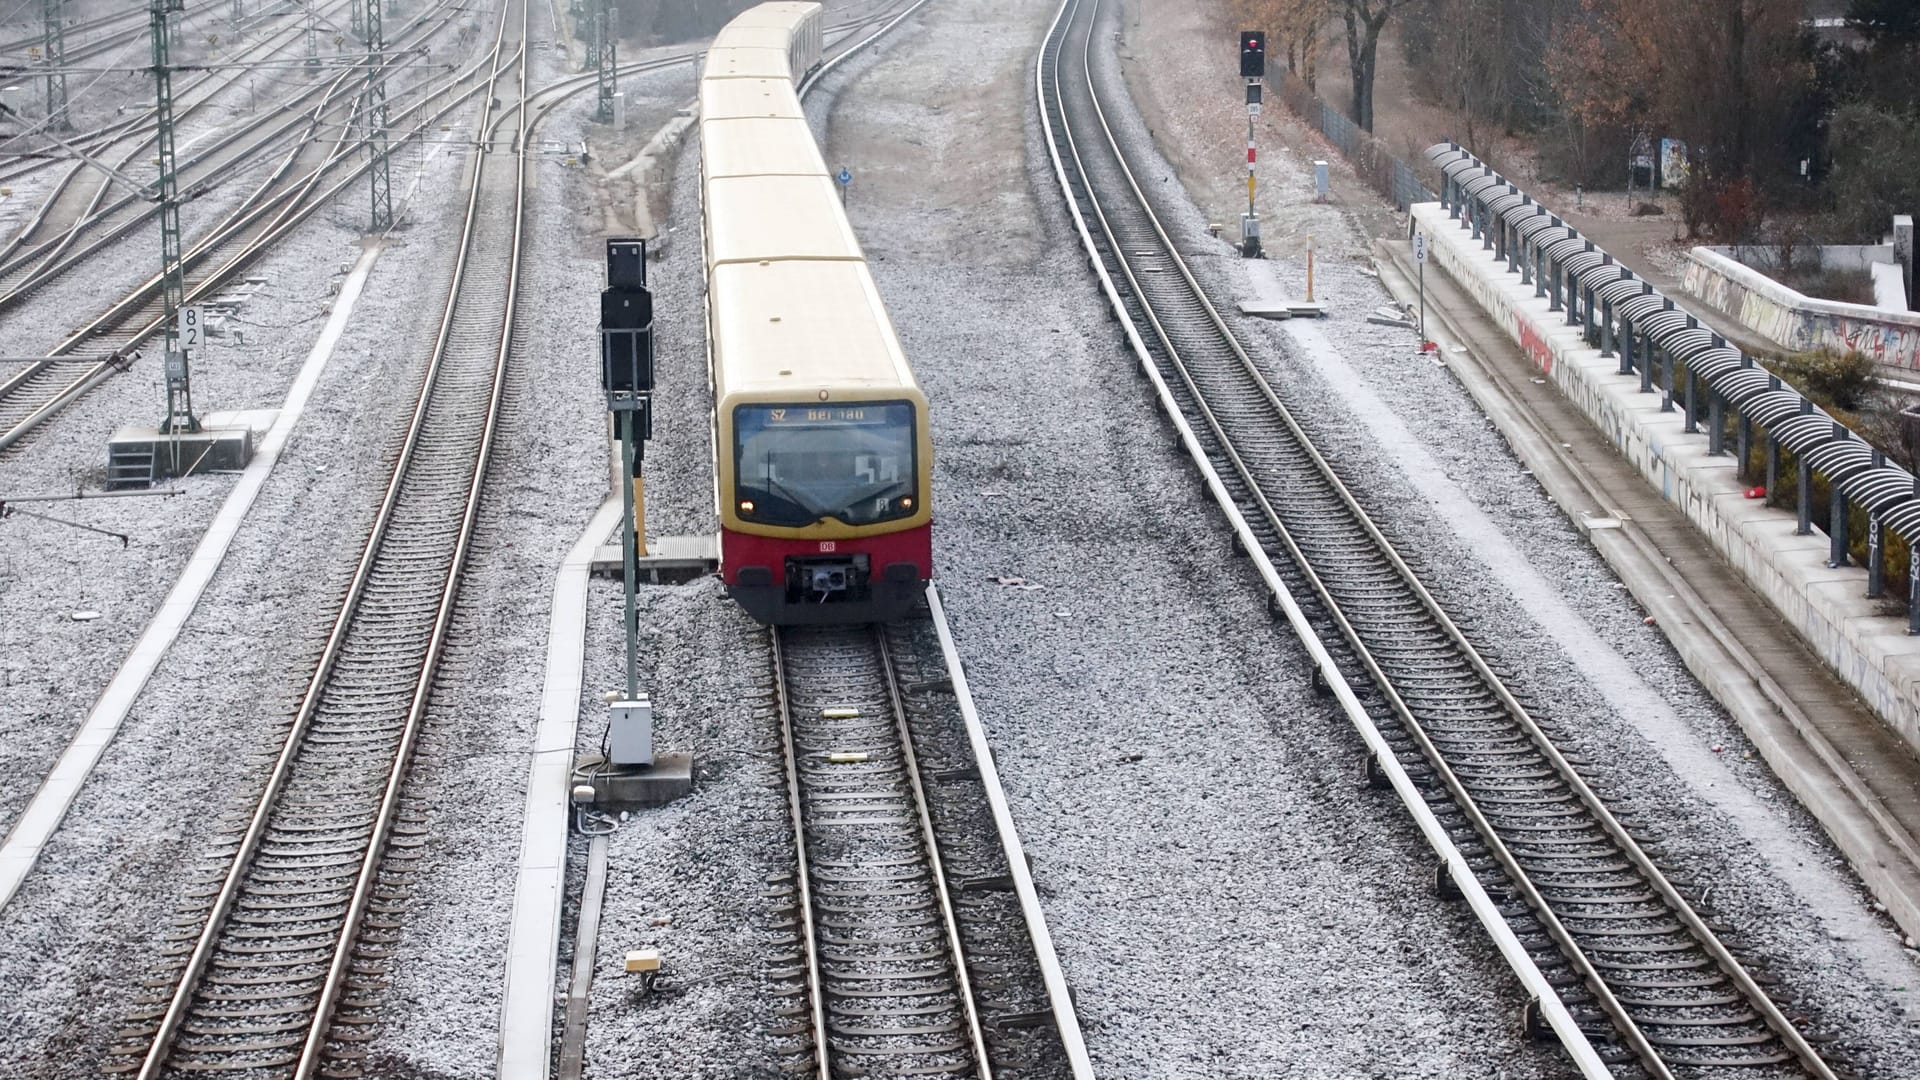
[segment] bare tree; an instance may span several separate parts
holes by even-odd
[[[1792,168],[1787,142],[1792,112],[1813,75],[1804,50],[1800,19],[1804,9],[1800,0],[1693,0],[1689,3],[1618,3],[1619,29],[1637,62],[1630,76],[1632,84],[1644,87],[1653,114],[1666,133],[1685,140],[1710,171],[1726,176],[1784,173]]]
[[[1338,0],[1345,30],[1353,92],[1352,118],[1360,127],[1370,132],[1374,125],[1374,83],[1380,34],[1392,15],[1423,0]]]

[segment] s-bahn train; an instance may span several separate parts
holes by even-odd
[[[818,3],[774,2],[748,10],[721,30],[707,56],[699,92],[709,357],[715,405],[714,436],[722,576],[730,594],[755,620],[779,625],[883,621],[903,615],[920,596],[931,573],[931,449],[927,401],[916,383],[800,106],[795,84],[821,62],[823,11]]]

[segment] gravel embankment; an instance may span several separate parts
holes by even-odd
[[[939,570],[946,599],[1101,1073],[1131,1076],[1274,1075],[1313,1062],[1311,1075],[1551,1075],[1553,1057],[1513,1038],[1517,991],[1463,912],[1428,899],[1420,883],[1429,858],[1393,803],[1359,790],[1357,739],[1307,691],[1298,650],[1271,627],[1253,579],[1237,561],[1107,316],[1059,200],[1031,98],[1031,66],[1052,2],[942,4],[927,25],[842,92],[830,122],[829,161],[853,163],[852,216],[918,372],[934,402]]]
[[[559,565],[607,491],[605,404],[599,387],[598,294],[604,282],[603,227],[619,231],[619,211],[608,206],[606,222],[575,209],[602,205],[592,176],[555,154],[533,159],[527,259],[520,310],[521,343],[473,560],[463,582],[460,613],[408,798],[429,816],[432,833],[412,891],[411,913],[396,948],[381,1029],[367,1051],[378,1075],[486,1076],[495,1069],[503,981],[533,733],[539,717],[553,585]],[[692,84],[688,67],[620,81],[628,100],[629,130],[619,135],[591,122],[592,89],[557,109],[535,134],[538,144],[576,146],[587,140],[597,168],[611,168],[636,152],[685,99]],[[600,620],[588,628],[592,641],[619,641],[618,591],[609,604],[604,586],[589,601]],[[558,51],[535,53],[537,83],[564,75]],[[594,703],[616,680],[591,671],[583,690]],[[657,295],[661,311],[698,311],[686,299]],[[662,349],[660,364],[684,372],[686,352]],[[664,264],[656,262],[654,282],[659,289]]]
[[[17,505],[20,509],[127,536],[124,548],[113,538],[19,514],[0,522],[0,634],[0,829],[11,825],[160,604],[233,481],[229,476],[198,476],[171,485],[172,496]],[[194,365],[194,404],[199,415],[278,407],[330,310],[332,294],[358,255],[365,222],[364,188],[356,187],[327,206],[246,272],[266,283],[244,304],[223,338],[212,338]],[[123,425],[155,425],[165,408],[164,383],[152,342],[143,360],[128,372],[108,379],[0,457],[0,494],[11,496],[97,490],[105,475],[107,441]],[[157,242],[151,228],[142,228],[81,268],[50,284],[5,318],[30,350],[49,348],[157,267]],[[187,235],[211,225],[269,167],[262,162],[185,208]],[[422,169],[443,173],[448,157],[438,140],[396,149],[393,171],[396,208]],[[181,134],[181,143],[238,118],[224,112]],[[320,416],[337,394],[324,384],[311,408]],[[382,342],[363,346],[398,356],[407,350]],[[92,622],[72,619],[74,612],[100,612]],[[354,446],[346,428],[339,445]]]
[[[128,998],[88,988],[129,986],[140,977],[192,871],[211,855],[216,815],[231,807],[235,776],[262,772],[306,679],[375,506],[432,337],[419,326],[421,312],[436,310],[447,283],[446,252],[459,234],[458,206],[423,199],[381,257],[303,419],[188,627],[160,667],[31,877],[4,914],[10,931],[0,949],[0,989],[9,1022],[0,1038],[0,1073],[40,1077],[93,1075],[104,1036],[121,1026]],[[335,207],[265,265],[276,298],[244,312],[252,325],[281,327],[281,337],[260,332],[262,354],[279,367],[275,386],[261,376],[260,406],[275,403],[321,325],[331,272],[359,255],[359,208]],[[116,590],[117,612],[156,602],[171,584],[170,571],[96,568],[57,575],[68,589]],[[48,650],[38,654],[50,680],[71,679],[77,700],[58,719],[75,725],[93,701],[85,679],[109,675],[117,657]],[[93,453],[83,428],[63,421],[34,448],[34,458]],[[457,185],[460,163],[444,153],[430,161],[429,185]],[[211,509],[230,483],[230,477],[189,480]],[[171,521],[181,558],[197,539],[200,521]],[[179,507],[179,499],[100,504]],[[45,770],[20,777],[25,796]],[[158,541],[137,536],[135,552]],[[146,615],[129,615],[136,633]]]
[[[1325,148],[1311,153],[1263,156],[1263,218],[1319,246],[1314,295],[1330,303],[1331,317],[1314,323],[1272,323],[1233,316],[1236,331],[1396,544],[1440,570],[1430,584],[1518,674],[1517,686],[1552,706],[1574,751],[1589,761],[1588,778],[1653,846],[1674,877],[1706,892],[1716,920],[1734,927],[1730,942],[1779,977],[1817,1030],[1833,1033],[1872,1077],[1920,1073],[1916,953],[1908,949],[1815,824],[1768,771],[1729,716],[1705,693],[1603,562],[1546,496],[1449,371],[1420,355],[1414,332],[1366,323],[1365,315],[1391,298],[1361,267],[1376,212],[1312,204],[1311,156],[1326,156]],[[1145,183],[1195,253],[1194,268],[1218,295],[1233,301],[1255,295],[1252,273],[1270,271],[1298,295],[1306,276],[1299,250],[1283,251],[1260,272],[1202,233],[1205,222],[1180,190],[1215,184],[1191,163],[1211,160],[1211,147],[1244,136],[1244,111],[1193,104],[1235,96],[1233,75],[1205,66],[1217,30],[1201,12],[1131,4],[1121,49],[1133,57],[1125,78],[1146,104],[1145,119],[1128,112],[1119,128],[1139,155],[1156,136],[1182,168],[1154,155],[1146,174],[1182,184]],[[1270,142],[1305,149],[1313,139],[1279,109]],[[1358,203],[1368,195],[1343,169],[1337,172],[1336,203]]]

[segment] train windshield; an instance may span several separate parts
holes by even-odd
[[[804,405],[742,405],[734,410],[737,513],[745,520],[772,525],[803,526],[832,517],[853,526],[911,517],[920,503],[916,485],[914,409],[910,401]]]

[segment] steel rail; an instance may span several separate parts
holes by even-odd
[[[458,259],[434,349],[400,451],[361,556],[293,722],[186,966],[182,971],[139,1074],[139,1080],[154,1080],[160,1075],[252,862],[261,845],[336,665],[347,644],[353,620],[370,585],[421,439],[445,358],[473,244],[486,172],[484,159],[474,169]],[[398,795],[453,611],[458,582],[474,526],[500,404],[506,360],[511,350],[512,310],[508,307],[499,341],[487,414],[443,594],[436,610],[429,648],[414,686],[401,743],[385,786],[365,859],[321,993],[327,1009],[317,1008],[296,1068],[296,1080],[305,1080],[317,1064],[354,938],[392,821]],[[528,3],[519,0],[522,24],[518,46],[510,59],[503,54],[508,18],[502,17],[493,51],[492,87],[508,70],[518,66],[521,89],[524,93]],[[525,141],[515,137],[515,216],[507,297],[514,299],[524,201]],[[494,134],[493,100],[484,104],[479,129]]]
[[[1152,306],[1094,188],[1090,171],[1081,166],[1089,197],[1113,255],[1152,332],[1224,456],[1267,525],[1274,530],[1297,571],[1304,575],[1322,606],[1336,622],[1349,647],[1359,655],[1376,687],[1386,694],[1399,720],[1415,734],[1421,729],[1302,552],[1183,361],[1180,348]],[[1655,1062],[1657,1080],[1673,1078],[1570,935],[1566,933],[1512,855],[1421,733],[1416,738],[1444,779],[1449,792],[1467,813],[1477,834],[1504,871],[1518,883],[1530,906],[1550,920],[1548,933],[1567,957],[1637,1054]],[[1253,375],[1261,392],[1323,474],[1351,503],[1351,498],[1324,459],[1296,425],[1211,304],[1146,201],[1108,123],[1090,72],[1091,46],[1081,54],[1081,72],[1104,138],[1145,220],[1235,356]],[[1100,0],[1070,0],[1069,8],[1088,7],[1090,25],[1097,20]],[[1362,514],[1374,542],[1384,545],[1385,540]],[[1337,673],[1322,668],[1323,678]],[[1062,99],[1061,115],[1070,115]],[[1078,145],[1069,127],[1067,137]]]
[[[938,1000],[950,993],[965,1030],[964,1052],[951,1047],[900,1047],[897,1052],[907,1059],[963,1053],[972,1061],[966,1072],[978,1080],[992,1080],[993,1074],[967,968],[967,961],[918,766],[897,673],[882,626],[872,625],[860,629],[872,667],[873,685],[865,685],[866,672],[849,676],[846,690],[834,692],[834,705],[880,700],[890,715],[884,728],[890,744],[866,750],[881,768],[864,787],[838,787],[816,775],[812,782],[803,768],[795,701],[793,657],[814,648],[829,654],[844,643],[833,636],[841,628],[788,631],[770,628],[796,860],[796,896],[799,903],[814,1030],[814,1061],[821,1079],[861,1072],[889,1073],[884,1058],[838,1069],[828,999],[832,997],[818,945],[819,922],[812,910],[817,895],[811,887],[816,863],[810,858],[808,833],[833,821],[837,804],[830,795],[853,790],[864,792],[863,813],[882,813],[889,798],[904,802],[914,847],[940,920],[942,973],[914,973],[914,982],[951,978],[951,987],[889,991],[888,997]],[[889,964],[930,958],[921,952],[863,958],[862,964]],[[808,797],[815,780],[827,787],[828,802]],[[869,937],[875,928],[846,932],[869,945],[884,944]],[[842,1034],[843,1039],[885,1037],[875,1030]],[[836,977],[842,981],[861,981],[862,975],[841,970]],[[848,878],[827,881],[842,886],[834,895],[845,897]],[[898,778],[889,777],[888,763],[898,768]],[[910,1071],[923,1072],[928,1066],[917,1063]],[[870,739],[879,733],[870,729],[862,733]],[[816,743],[824,736],[815,731],[811,737]],[[822,700],[829,691],[814,691]],[[842,958],[842,969],[854,963]]]
[[[1747,1001],[1759,1016],[1796,1058],[1816,1076],[1832,1076],[1832,1073],[1811,1049],[1801,1034],[1795,1030],[1778,1009],[1753,983],[1751,976],[1730,954],[1686,903],[1645,856],[1644,851],[1638,847],[1611,816],[1584,782],[1553,746],[1544,733],[1501,681],[1473,647],[1445,613],[1438,608],[1438,604],[1405,563],[1386,541],[1361,510],[1358,503],[1315,449],[1277,398],[1255,365],[1246,355],[1204,295],[1204,291],[1192,277],[1184,260],[1165,234],[1131,172],[1108,123],[1097,94],[1092,93],[1091,67],[1084,57],[1081,66],[1081,74],[1087,81],[1092,108],[1096,113],[1119,170],[1125,179],[1139,207],[1140,216],[1152,229],[1160,241],[1162,252],[1158,252],[1158,258],[1166,259],[1179,270],[1190,292],[1207,313],[1221,339],[1230,347],[1237,360],[1250,376],[1273,411],[1273,415],[1279,418],[1290,434],[1304,449],[1319,470],[1358,523],[1362,523],[1370,543],[1375,544],[1388,560],[1397,576],[1409,584],[1409,591],[1430,614],[1436,626],[1440,626],[1453,641],[1463,656],[1467,658],[1476,675],[1491,688],[1505,710],[1524,731],[1528,739],[1553,766],[1553,771],[1560,774],[1580,803],[1605,830],[1609,837],[1632,862],[1645,880],[1654,886],[1667,906],[1690,931],[1694,939],[1709,955],[1731,982],[1747,997]],[[1548,936],[1565,952],[1572,937],[1559,922],[1544,900],[1522,872],[1515,872],[1519,868],[1488,822],[1480,814],[1455,774],[1428,738],[1423,726],[1413,719],[1413,714],[1373,656],[1338,604],[1332,597],[1332,593],[1300,550],[1272,505],[1267,501],[1254,474],[1239,457],[1232,440],[1215,417],[1204,392],[1188,372],[1179,347],[1161,322],[1149,299],[1150,291],[1142,287],[1133,270],[1126,244],[1122,245],[1107,219],[1096,192],[1092,192],[1091,172],[1081,166],[1081,175],[1088,178],[1082,183],[1087,184],[1087,195],[1112,248],[1112,258],[1139,300],[1142,315],[1160,342],[1167,361],[1187,386],[1192,401],[1206,423],[1212,430],[1215,440],[1235,470],[1249,496],[1260,505],[1261,514],[1269,520],[1269,524],[1297,564],[1298,568],[1334,618],[1342,633],[1376,682],[1386,693],[1394,711],[1413,740],[1419,744],[1436,772],[1448,786],[1453,797],[1467,819],[1475,824],[1476,832],[1482,833],[1482,841],[1509,874],[1509,878],[1515,878],[1515,885],[1527,895],[1534,910],[1532,914],[1548,932]],[[1567,957],[1576,971],[1595,993],[1597,1002],[1612,1006],[1605,1010],[1618,1025],[1623,1018],[1628,1028],[1622,1035],[1641,1055],[1655,1074],[1665,1074],[1665,1063],[1652,1053],[1644,1038],[1638,1038],[1638,1028],[1611,995],[1604,982],[1597,977],[1597,973],[1580,952],[1575,951]],[[1175,422],[1183,428],[1183,436],[1187,436],[1188,449],[1200,460],[1204,451],[1185,431],[1185,423],[1179,414],[1179,407],[1162,387],[1162,402]],[[1097,248],[1092,243],[1091,234],[1082,233],[1089,247],[1089,255],[1104,279],[1106,272]],[[1242,541],[1250,553],[1258,553],[1263,560],[1263,555],[1252,533],[1242,529]],[[1065,169],[1060,169],[1060,180],[1071,204],[1075,204],[1075,218],[1080,216]],[[1142,366],[1152,373],[1152,360],[1142,342],[1135,335],[1135,343],[1139,349]],[[1132,315],[1116,293],[1109,290],[1118,314],[1125,319],[1131,319]],[[1077,0],[1069,0],[1062,5],[1062,14],[1056,24],[1056,30],[1064,24],[1069,8],[1078,8]],[[1062,94],[1062,99],[1058,103],[1064,122],[1068,116],[1068,107],[1064,98],[1064,90],[1059,90],[1056,82],[1056,90]],[[1327,661],[1321,661],[1325,672],[1330,679],[1338,675]],[[1217,496],[1225,508],[1230,497],[1225,490],[1217,490]],[[1069,150],[1077,157],[1077,150],[1071,149],[1071,130],[1068,134]],[[1296,625],[1306,637],[1308,628]],[[1269,584],[1279,584],[1276,578],[1269,578]],[[1095,10],[1099,0],[1094,0],[1091,10]],[[1229,506],[1229,515],[1235,515],[1235,509]],[[1398,761],[1392,761],[1393,766],[1398,768]]]
[[[1326,485],[1400,581],[1527,738],[1587,812],[1725,977],[1742,993],[1745,1003],[1811,1076],[1831,1080],[1831,1069],[1610,813],[1387,540],[1294,419],[1216,311],[1152,211],[1109,126],[1092,81],[1089,49],[1081,61],[1090,99],[1114,159],[1137,205],[1141,219],[1148,223],[1191,293],[1297,448],[1309,457]],[[1161,323],[1123,245],[1109,232],[1114,255],[1172,365],[1264,516],[1376,685],[1512,884],[1527,898],[1531,916],[1543,927],[1643,1064],[1657,1076],[1671,1075],[1661,1054],[1656,1051],[1473,799],[1336,598],[1299,546],[1208,404],[1206,394],[1188,370],[1182,349]],[[1089,196],[1099,211],[1099,198],[1088,181]],[[1099,0],[1090,0],[1097,15]]]
[[[365,140],[337,150],[330,158],[271,198],[228,220],[223,234],[203,239],[187,255],[188,264],[204,264],[208,254],[258,224],[270,213],[279,212],[240,251],[189,285],[185,300],[189,303],[204,299],[221,288],[241,269],[365,174],[371,163],[362,160],[316,197],[303,198],[342,163],[357,156]],[[125,352],[161,330],[164,315],[157,311],[123,336],[118,357],[110,354],[95,361],[11,425],[0,430],[0,452],[5,450],[99,382],[131,365]],[[161,285],[156,275],[50,350],[49,358],[14,375],[0,391],[0,403],[67,354],[85,347],[98,348],[102,335],[113,333],[115,324],[152,306]],[[480,73],[480,64],[450,77],[444,84],[395,116],[396,122],[429,109],[434,100],[453,93],[456,87]],[[459,93],[413,126],[406,135],[410,138],[422,134],[486,86],[484,80]]]
[[[133,18],[146,19],[147,13],[146,8],[131,8],[81,21],[61,28],[64,35],[84,33]],[[0,54],[23,51],[42,45],[45,40],[45,31],[37,31],[31,35],[7,41],[0,41]],[[34,74],[30,69],[23,73],[29,75]]]
[[[303,24],[277,28],[224,62],[220,68],[205,71],[176,89],[175,123],[179,123],[237,84],[251,69],[240,65],[242,55],[261,52],[270,53],[297,43],[303,30]],[[142,134],[151,139],[154,110],[150,105],[132,116],[114,120],[99,128],[68,138],[67,143],[80,147],[90,156],[100,156],[114,143],[131,135]],[[0,167],[0,183],[11,183],[57,162],[70,160],[63,151],[56,154],[36,152],[32,155],[0,153],[0,162],[10,157],[18,159],[10,166]],[[137,34],[146,34],[147,9],[143,6],[134,10],[144,22]],[[71,178],[64,178],[49,197],[50,202]],[[330,0],[336,10],[354,0]],[[33,133],[28,132],[11,138],[24,139]],[[137,147],[131,157],[138,157]]]
[[[246,166],[255,155],[288,139],[298,130],[306,133],[269,177],[188,250],[183,262],[200,257],[232,224],[259,203],[314,144],[310,141],[336,108],[344,107],[347,116],[334,145],[346,142],[359,102],[352,92],[360,85],[345,71],[331,81],[309,89],[322,95],[319,103],[306,111],[279,118],[277,125],[264,121],[232,132],[189,160],[182,168],[181,188],[198,189],[202,181],[189,178],[188,172],[222,174]],[[88,206],[71,225],[26,251],[0,263],[0,313],[22,304],[43,285],[79,265],[151,220],[160,208],[137,193],[127,193],[102,210],[110,185],[103,182],[95,188]],[[260,136],[225,159],[216,156],[251,135]],[[98,229],[102,233],[74,251],[85,232]],[[131,207],[135,211],[116,222],[105,220]],[[39,263],[13,281],[6,281],[29,263]],[[138,147],[127,158],[139,156]]]
[[[852,56],[880,39],[926,4],[929,0],[914,0],[907,8],[890,17],[882,12],[871,13],[865,20],[856,20],[846,25],[851,30],[861,29],[874,20],[883,20],[875,30],[863,40],[854,45],[845,45],[845,39],[835,45],[843,50],[827,59],[797,85],[796,94],[803,99],[829,73]]]
[[[503,315],[495,356],[491,391],[453,556],[447,571],[427,653],[409,706],[400,747],[394,758],[344,926],[312,1022],[294,1080],[309,1080],[319,1068],[334,1008],[344,983],[360,923],[364,918],[399,806],[408,768],[425,718],[440,660],[453,619],[460,582],[478,521],[512,354],[525,221],[527,146],[524,129],[528,66],[526,59],[531,1],[521,0],[520,38],[517,54],[517,102],[488,132],[488,144],[509,118],[519,121],[513,144],[513,211]],[[484,154],[476,162],[458,263],[426,382],[429,387],[451,344],[462,286],[471,254],[487,167]],[[431,389],[423,398],[409,443],[417,443]],[[402,460],[411,458],[412,445],[403,451]]]
[[[899,742],[905,772],[940,911],[948,948],[955,959],[954,973],[961,1010],[965,1018],[968,1036],[977,1065],[976,1074],[979,1080],[993,1080],[971,979],[965,964],[966,955],[920,769],[909,727],[897,669],[884,631],[876,625],[873,635],[884,678],[886,693]]]
[[[296,145],[276,171],[190,249],[187,258],[196,258],[293,168],[322,126],[338,125],[337,144],[346,142],[361,103],[356,97],[365,75],[349,68],[328,80],[303,86],[269,113],[261,114],[194,151],[180,163],[180,188],[202,195],[220,185],[220,180],[277,144],[293,139]],[[0,260],[0,312],[23,302],[41,285],[76,266],[153,218],[160,210],[138,192],[125,192],[109,206],[101,207],[113,185],[105,179],[95,187],[88,205],[68,227],[21,253]],[[448,0],[437,0],[435,7],[408,25],[416,41],[440,33],[461,11]],[[403,42],[383,57],[378,78],[384,83],[405,71],[399,51],[408,47]],[[140,139],[115,165],[120,169],[142,154],[151,138]],[[79,251],[69,251],[86,230],[105,230]],[[9,284],[6,280],[37,259],[39,265]],[[296,112],[294,107],[317,95],[320,102]],[[138,208],[115,223],[106,220],[130,207]],[[41,205],[42,216],[57,200],[57,194]],[[424,20],[437,14],[440,21],[427,26]],[[29,234],[23,229],[15,242]]]
[[[806,969],[806,988],[810,1006],[816,1076],[822,1080],[829,1080],[833,1075],[829,1058],[830,1047],[818,950],[811,885],[811,868],[806,839],[805,816],[801,803],[797,753],[789,698],[785,642],[778,626],[769,629],[787,783],[787,799],[796,855],[795,883],[798,913],[801,923],[801,941]]]
[[[319,195],[304,202],[200,282],[189,286],[186,302],[204,299],[225,285],[234,273],[258,256],[361,177],[371,165],[362,161]],[[0,452],[16,444],[32,430],[98,384],[131,365],[125,356],[84,361],[88,366],[13,425],[0,430]],[[145,293],[129,294],[111,312],[71,335],[57,349],[72,351],[96,343],[111,315],[118,317],[150,304],[159,286],[157,276],[144,285]],[[532,93],[535,98],[557,95],[539,108],[549,110],[568,96],[594,84],[595,74],[589,72],[561,79]],[[691,51],[620,66],[621,75],[643,74],[684,64],[700,50]],[[412,138],[424,133],[482,88],[478,86],[466,90],[407,131],[403,138]],[[476,72],[469,68],[393,118],[396,124],[410,114],[426,109],[433,98],[443,96]],[[0,402],[29,379],[48,370],[50,364],[41,364],[13,374],[0,389]],[[161,317],[156,315],[128,336],[123,349],[139,344],[161,328]],[[321,166],[332,170],[360,150],[359,143]]]
[[[936,586],[930,581],[925,592],[929,611],[980,780],[1021,909],[1023,921],[1033,947],[1073,1080],[1093,1080],[1093,1069],[1070,990],[1053,944],[1025,851],[1017,832],[985,730],[977,712],[959,653]]]

